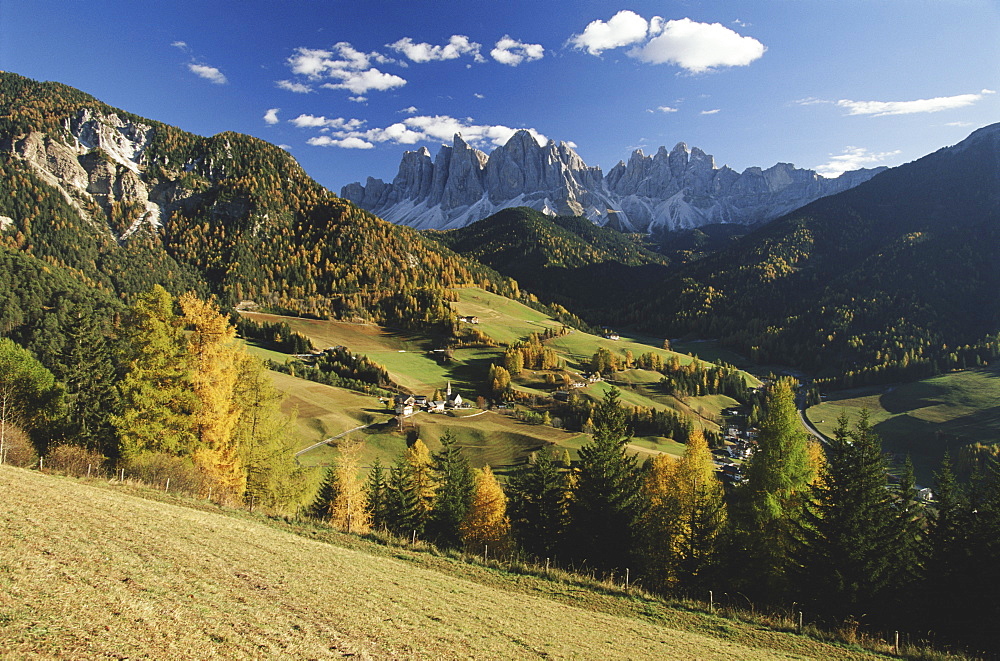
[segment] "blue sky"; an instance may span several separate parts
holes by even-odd
[[[738,169],[789,162],[833,175],[846,168],[897,165],[959,141],[975,129],[1000,119],[1000,4],[994,0],[773,0],[698,2],[615,2],[544,0],[503,2],[256,0],[204,2],[0,0],[0,69],[72,85],[112,105],[204,135],[233,129],[285,146],[315,179],[337,192],[343,184],[373,176],[391,181],[404,150],[428,146],[432,153],[456,131],[487,152],[519,128],[531,129],[542,139],[570,142],[587,163],[609,169],[638,147],[649,153],[682,141],[714,155],[717,163]]]

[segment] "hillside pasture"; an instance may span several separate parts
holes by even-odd
[[[0,585],[3,656],[8,658],[301,659],[483,659],[562,658],[643,659],[696,658],[711,661],[790,659],[868,659],[875,655],[741,622],[670,607],[660,601],[575,585],[468,563],[400,547],[387,547],[309,524],[282,522],[179,497],[101,481],[83,482],[0,465],[0,539],[5,539]]]
[[[925,485],[933,485],[933,474],[947,449],[953,460],[959,457],[962,447],[977,442],[991,444],[1000,442],[1000,368],[995,367],[944,374],[908,384],[863,388],[833,392],[820,405],[808,408],[808,417],[823,434],[832,435],[837,419],[844,412],[855,422],[861,410],[867,408],[875,430],[883,440],[883,447],[900,461],[908,454],[914,463],[918,481]]]

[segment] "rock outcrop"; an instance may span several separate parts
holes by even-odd
[[[599,225],[611,225],[630,232],[654,232],[718,223],[751,224],[770,220],[822,197],[854,187],[885,168],[849,172],[833,180],[782,162],[765,170],[754,166],[739,174],[726,166],[717,169],[712,156],[679,142],[669,153],[663,146],[651,157],[638,150],[604,175],[599,167],[588,166],[566,143],[539,145],[527,131],[519,131],[488,155],[471,147],[457,134],[451,146],[443,146],[433,161],[427,148],[404,153],[397,175],[390,184],[369,177],[364,186],[357,182],[344,187],[340,195],[392,222],[422,229],[450,229],[465,226],[507,207],[526,206],[554,215],[584,215]]]

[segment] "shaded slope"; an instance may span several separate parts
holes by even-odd
[[[668,280],[646,291],[624,317],[640,325],[716,337],[761,359],[789,362],[830,375],[846,375],[845,382],[915,377],[997,356],[1000,307],[995,303],[1000,281],[1000,267],[995,254],[1000,236],[1000,124],[979,130],[960,144],[883,173],[856,188],[813,203],[746,236],[726,250],[678,269]]]
[[[644,247],[636,237],[598,226],[583,217],[551,217],[525,206],[504,210],[461,229],[427,234],[459,253],[474,259],[518,281],[521,286],[547,301],[556,302],[593,319],[609,300],[616,301],[630,294],[636,282],[665,275],[668,260]]]

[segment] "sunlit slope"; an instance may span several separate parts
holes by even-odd
[[[355,538],[322,533],[332,544],[293,534],[289,526],[238,513],[231,515],[142,499],[112,489],[2,466],[0,470],[0,534],[5,548],[0,583],[3,653],[11,658],[223,658],[227,659],[430,658],[497,659],[544,658],[745,659],[870,658],[806,639],[692,613],[670,610],[656,602],[590,592],[581,588],[371,545]]]

